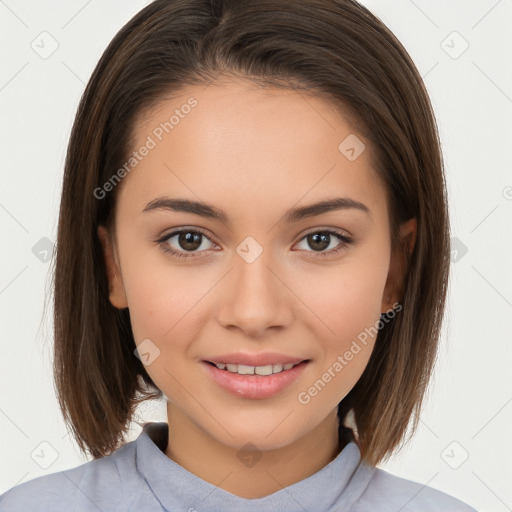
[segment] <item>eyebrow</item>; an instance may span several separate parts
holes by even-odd
[[[148,203],[141,213],[159,210],[167,210],[177,212],[183,212],[195,214],[207,218],[218,220],[228,226],[230,222],[227,213],[223,210],[211,205],[193,200],[177,198],[159,197]],[[349,198],[331,198],[309,205],[288,210],[284,216],[284,223],[290,223],[297,222],[303,219],[316,216],[333,211],[341,210],[354,209],[361,211],[367,214],[371,217],[371,211],[366,205],[356,200]]]

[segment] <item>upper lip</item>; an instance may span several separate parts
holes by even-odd
[[[289,356],[283,354],[270,352],[265,352],[257,354],[239,353],[233,353],[221,355],[206,359],[204,360],[212,363],[239,364],[249,366],[262,366],[282,364],[297,364],[307,359],[304,358]]]

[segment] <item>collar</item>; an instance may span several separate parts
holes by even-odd
[[[144,478],[155,496],[166,510],[207,510],[211,512],[252,512],[271,511],[304,512],[304,510],[326,511],[336,504],[344,505],[336,511],[348,510],[364,491],[373,475],[374,468],[361,461],[359,448],[355,442],[349,442],[333,460],[314,474],[302,480],[264,497],[252,499],[239,497],[216,486],[198,477],[169,458],[165,453],[168,437],[168,424],[164,422],[145,423],[141,433],[135,443],[137,468]]]

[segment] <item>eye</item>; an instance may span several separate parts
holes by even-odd
[[[203,242],[206,240],[212,244],[215,245],[206,234],[198,229],[183,229],[177,230],[165,235],[156,241],[163,251],[179,258],[192,258],[199,257],[195,253],[207,252],[208,247],[205,248]],[[340,232],[332,230],[318,230],[309,233],[302,238],[301,243],[304,239],[308,245],[313,248],[313,251],[305,251],[315,253],[319,256],[328,256],[338,252],[353,242],[351,238]],[[333,243],[333,237],[340,242],[333,250],[325,251]]]
[[[305,240],[308,245],[313,248],[313,251],[305,251],[308,252],[312,252],[316,253],[320,256],[329,256],[340,251],[354,241],[351,238],[340,232],[332,230],[322,230],[320,231],[313,231],[306,235],[301,241]],[[333,243],[333,237],[340,242],[335,248],[328,251],[324,251]]]
[[[196,228],[197,229],[183,229],[174,231],[160,238],[157,242],[163,251],[179,258],[191,258],[198,257],[193,253],[198,252],[206,252],[197,250],[201,248],[205,249],[203,241],[207,240],[213,244],[206,234]],[[174,238],[174,247],[170,245],[173,241]],[[192,254],[187,254],[187,252],[192,252]]]

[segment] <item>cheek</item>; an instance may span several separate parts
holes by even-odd
[[[126,233],[122,246],[123,256],[122,263],[123,282],[128,302],[131,323],[135,341],[139,343],[146,338],[163,341],[167,339],[172,339],[174,334],[178,330],[192,318],[195,304],[206,291],[207,285],[191,280],[191,274],[184,269],[166,264],[166,256],[160,249],[145,242],[147,246],[142,247],[140,240],[136,240]],[[201,288],[206,288],[202,293]]]
[[[185,337],[180,333],[187,332],[189,337],[194,335],[195,315],[199,312],[198,304],[211,286],[191,281],[189,274],[177,271],[159,272],[157,266],[151,269],[145,270],[130,282],[130,289],[128,293],[128,301],[133,332],[136,342],[145,338],[153,338],[162,342],[172,340],[174,346]]]
[[[311,313],[304,316],[311,319],[311,326],[325,340],[342,341],[357,336],[364,328],[374,324],[380,318],[382,297],[387,274],[387,267],[386,262],[369,262],[358,256],[356,261],[355,256],[338,267],[332,267],[309,273],[302,273],[296,290]]]
[[[367,366],[377,337],[382,293],[386,275],[385,268],[376,266],[368,267],[362,262],[361,264],[347,265],[328,276],[317,276],[302,283],[304,301],[315,314],[307,314],[302,318],[315,340],[314,355],[318,363],[315,368],[315,376],[309,381],[309,387],[302,389],[297,398],[302,405],[312,403],[316,407],[328,409],[334,408],[354,386]]]

